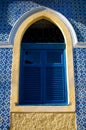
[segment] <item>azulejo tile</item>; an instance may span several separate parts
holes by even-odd
[[[10,122],[10,94],[11,78],[11,73],[12,57],[12,49],[1,49],[0,47],[0,69],[1,67],[0,72],[1,72],[0,75],[0,130],[8,130]]]
[[[76,105],[77,121],[77,130],[86,130],[86,119],[85,121],[86,117],[85,118],[86,110],[86,62],[85,58],[86,54],[86,49],[82,49],[79,48],[75,49],[74,50],[74,70],[75,80],[75,84],[76,100]]]
[[[39,6],[43,6],[51,8],[55,10],[56,10],[64,15],[70,22],[73,26],[75,30],[79,41],[82,42],[86,42],[86,21],[85,23],[86,15],[86,10],[85,6],[86,4],[85,0],[75,0],[69,1],[71,0],[66,0],[65,2],[62,0],[56,0],[52,1],[50,0],[46,1],[40,0],[41,1],[37,0],[28,1],[18,0],[8,0],[10,1],[6,0],[2,0],[1,2],[0,0],[0,13],[1,11],[0,16],[0,41],[8,41],[9,35],[11,30],[15,23],[25,12],[30,11],[30,10],[38,7]]]

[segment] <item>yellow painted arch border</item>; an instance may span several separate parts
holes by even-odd
[[[36,13],[35,13],[24,20],[19,27],[16,33],[14,41],[13,55],[12,72],[12,77],[11,94],[11,112],[75,112],[75,97],[74,80],[74,76],[73,59],[72,44],[72,40],[71,35],[69,30],[65,24],[56,14],[51,11],[47,10],[42,10],[44,11],[40,11]],[[20,61],[20,57],[21,41],[23,36],[25,32],[32,24],[41,19],[45,19],[53,23],[60,28],[61,31],[64,37],[66,46],[66,58],[67,76],[68,94],[69,103],[68,106],[22,106],[18,105],[19,89],[19,79]]]

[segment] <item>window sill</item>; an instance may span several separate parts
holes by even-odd
[[[11,112],[75,112],[75,103],[71,104],[70,104],[66,106],[33,106],[23,105],[19,105],[17,104],[11,105]]]

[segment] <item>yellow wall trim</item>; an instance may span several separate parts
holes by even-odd
[[[12,72],[12,76],[11,95],[11,112],[74,112],[75,110],[75,98],[74,81],[74,76],[73,59],[72,44],[72,40],[71,35],[69,31],[69,30],[65,24],[56,14],[51,11],[47,10],[43,10],[45,11],[42,11],[35,13],[24,20],[19,27],[16,33],[14,41],[13,56]],[[18,104],[19,98],[18,100],[19,94],[19,77],[20,61],[20,57],[21,41],[23,36],[25,32],[32,24],[41,19],[45,19],[51,22],[60,28],[60,29],[63,34],[65,40],[66,48],[66,53],[67,61],[66,59],[67,69],[67,77],[68,95],[68,106],[19,106]]]

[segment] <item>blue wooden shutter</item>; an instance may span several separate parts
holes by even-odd
[[[40,58],[40,50],[36,50],[22,49],[22,70],[21,68],[22,74],[22,82],[21,80],[22,84],[21,85],[22,89],[20,95],[22,95],[20,100],[20,104],[36,104],[41,103],[41,86],[40,88],[41,84],[41,73]]]
[[[37,105],[63,105],[67,104],[67,90],[65,68],[66,70],[65,64],[66,66],[65,59],[65,54],[64,52],[65,48],[65,44],[32,44],[24,43],[22,46],[21,57],[20,76],[20,81],[21,79],[20,86],[20,93],[19,102],[20,104]]]
[[[64,68],[65,70],[64,57],[65,59],[64,54],[65,56],[64,51],[65,50],[58,49],[56,50],[51,50],[47,51],[47,60],[46,75],[46,103],[54,105],[58,104],[56,105],[66,104],[67,102],[67,91],[66,87],[67,89],[65,78],[66,80],[65,75],[66,77],[65,72]]]

